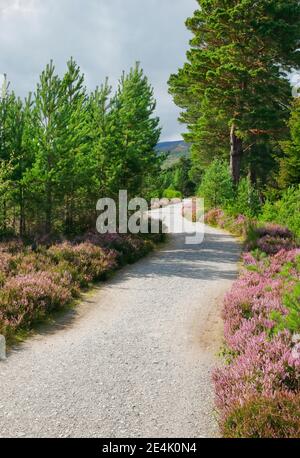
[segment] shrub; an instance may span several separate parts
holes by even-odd
[[[182,195],[180,191],[177,191],[169,188],[169,189],[164,190],[163,195],[164,198],[169,199],[177,198],[181,199],[182,197]]]
[[[51,268],[52,264],[50,257],[47,255],[47,251],[43,250],[38,252],[33,252],[28,250],[24,250],[24,251],[18,254],[14,257],[13,264],[14,264],[10,271],[10,275],[15,275],[31,273],[48,270]]]
[[[4,282],[6,277],[8,276],[15,265],[15,259],[13,255],[9,253],[0,251],[0,284],[4,284],[2,283]]]
[[[290,335],[286,333],[277,336],[270,340],[267,333],[263,332],[257,335],[249,336],[254,333],[250,331],[247,335],[243,336],[242,349],[233,358],[231,363],[215,371],[213,375],[216,392],[216,404],[219,409],[222,418],[226,418],[233,406],[241,405],[251,398],[261,395],[266,396],[273,396],[277,391],[291,392],[295,392],[299,389],[298,382],[298,372],[299,368],[298,363],[294,358],[292,342]]]
[[[213,226],[217,226],[223,228],[236,235],[241,236],[245,236],[247,231],[248,225],[248,219],[243,215],[239,215],[235,217],[227,214],[221,209],[211,209],[206,213],[204,217],[205,223]]]
[[[224,162],[219,160],[214,160],[211,164],[206,170],[199,188],[198,191],[198,196],[205,199],[205,207],[207,208],[220,207],[218,206],[228,205],[232,201],[234,197],[233,184],[228,165]]]
[[[239,215],[235,217],[230,216],[226,215],[221,226],[230,232],[238,236],[242,236],[245,237],[248,229],[249,222],[247,218],[243,215]]]
[[[205,222],[223,227],[235,233],[239,230],[243,230],[247,237],[247,249],[253,251],[243,254],[244,268],[239,278],[234,284],[231,291],[225,296],[223,315],[225,326],[225,346],[223,353],[227,364],[215,370],[212,377],[215,385],[216,402],[220,415],[221,426],[225,437],[292,437],[300,432],[295,420],[299,414],[300,352],[299,333],[300,329],[300,251],[297,247],[294,234],[287,227],[272,223],[257,227],[257,222],[247,219],[243,214],[237,217],[226,215],[221,209],[214,209],[206,214]],[[284,411],[282,415],[275,411],[276,400],[280,395]],[[256,415],[261,423],[256,424]],[[294,407],[298,409],[297,414],[293,412]]]
[[[235,216],[240,214],[244,215],[248,217],[254,217],[258,215],[260,211],[261,207],[259,196],[257,191],[252,185],[248,178],[241,179],[237,189],[235,198],[231,205],[229,206],[228,210]]]
[[[204,217],[205,223],[214,226],[221,226],[224,219],[225,214],[223,210],[216,208],[209,210],[205,215]]]
[[[300,249],[288,250],[283,250],[275,255],[256,258],[250,253],[244,254],[244,268],[240,277],[234,284],[231,291],[225,296],[223,315],[225,322],[225,342],[226,346],[224,352],[228,364],[217,369],[213,376],[216,394],[216,403],[223,423],[234,409],[239,409],[252,400],[262,396],[270,398],[280,393],[299,393],[299,371],[300,367],[299,344],[295,339],[295,335],[299,321],[299,292],[298,287],[300,279]],[[286,236],[286,231],[281,233]]]
[[[256,228],[256,231],[259,237],[263,237],[268,236],[276,238],[279,237],[286,239],[294,239],[294,236],[292,232],[286,227],[277,224],[271,223]]]
[[[285,250],[291,250],[295,248],[296,246],[295,242],[294,242],[289,239],[282,238],[280,237],[265,236],[263,237],[258,239],[256,245],[257,248],[262,251],[268,255],[270,255],[275,254],[284,249]]]
[[[131,235],[125,236],[125,240],[128,245],[129,249],[126,256],[126,262],[132,263],[141,258],[147,254],[152,250],[153,246],[151,240],[147,240],[142,238],[143,237],[135,237]]]
[[[74,239],[74,244],[89,243],[99,247],[111,250],[116,254],[118,261],[122,264],[129,262],[133,262],[153,249],[153,243],[162,243],[165,239],[165,235],[162,221],[159,221],[159,232],[151,234],[151,218],[148,221],[149,234],[132,235],[116,233],[111,233],[101,234],[97,232],[91,231],[81,236]],[[169,203],[168,199],[165,200]]]
[[[274,202],[267,201],[263,207],[261,216],[260,217],[260,221],[265,222],[275,222],[282,225],[286,226],[298,237],[300,237],[300,220],[299,216],[300,212],[300,185],[297,187],[292,187],[287,190],[283,193],[282,198]]]
[[[131,263],[137,260],[152,250],[153,246],[151,239],[154,241],[161,241],[163,237],[162,234],[158,234],[148,235],[144,237],[115,233],[100,234],[96,233],[89,233],[83,238],[86,240],[90,240],[94,244],[103,248],[111,250],[116,253],[117,260],[121,264]]]
[[[140,236],[113,234],[101,235],[97,233],[91,232],[84,236],[78,237],[74,243],[66,242],[54,245],[48,248],[44,246],[37,246],[35,252],[18,241],[0,245],[0,332],[10,338],[21,328],[29,328],[32,323],[43,318],[54,310],[63,306],[79,295],[80,287],[86,287],[90,282],[104,279],[113,270],[123,263],[134,261],[150,251],[153,247],[153,242],[162,240],[164,234],[149,234],[145,239]]]
[[[48,313],[65,305],[71,300],[72,296],[68,288],[63,283],[62,279],[56,274],[48,272],[37,272],[29,274],[13,277],[8,280],[0,292],[0,330],[4,335],[8,335],[20,328],[28,327],[35,321],[45,317]]]
[[[5,252],[13,254],[19,253],[24,249],[24,245],[22,241],[19,239],[13,239],[5,242],[1,242],[0,245],[0,253]]]
[[[292,291],[286,293],[283,299],[283,303],[287,311],[287,314],[282,314],[276,311],[272,312],[271,319],[277,324],[272,332],[277,333],[287,328],[291,333],[296,334],[300,334],[300,281],[294,287]]]
[[[277,253],[282,250],[292,250],[297,247],[294,237],[293,233],[287,228],[276,224],[267,224],[263,226],[256,226],[252,224],[248,226],[247,236],[248,242],[247,240],[246,250],[254,250],[258,249],[268,255],[272,255]]]
[[[68,263],[76,274],[76,279],[82,287],[86,286],[90,282],[104,278],[107,273],[116,267],[116,254],[113,252],[108,252],[104,249],[100,247],[87,242],[77,245],[73,245],[69,243],[64,243],[60,245],[55,245],[48,250],[48,253],[57,264],[62,261]]]
[[[300,438],[300,394],[290,394],[278,393],[273,397],[256,397],[249,400],[246,404],[239,406],[231,412],[221,426],[222,431],[224,438]]]

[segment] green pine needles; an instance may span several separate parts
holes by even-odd
[[[23,101],[7,89],[0,99],[0,232],[5,234],[11,231],[20,235],[63,233],[71,236],[95,226],[96,218],[96,201],[102,197],[115,197],[120,189],[127,189],[130,197],[146,194],[149,186],[149,177],[156,175],[160,165],[155,149],[160,136],[159,120],[154,112],[156,105],[152,88],[138,63],[127,73],[122,75],[114,95],[108,81],[89,94],[85,85],[84,76],[72,57],[67,64],[66,73],[61,77],[57,74],[52,60],[40,76],[35,92]]]
[[[188,132],[185,136],[185,141],[193,143],[192,152],[195,161],[205,165],[215,157],[230,158],[232,179],[236,183],[240,180],[241,171],[246,167],[256,176],[260,169],[252,170],[258,164],[262,162],[269,163],[270,148],[265,147],[286,138],[287,130],[286,121],[288,120],[292,95],[288,74],[292,70],[300,70],[300,5],[298,0],[198,0],[199,7],[186,23],[187,27],[192,34],[186,64],[175,74],[171,75],[169,82],[170,91],[176,104],[182,109],[180,121],[187,125]]]

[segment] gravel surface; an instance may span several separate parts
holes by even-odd
[[[185,245],[183,235],[174,235],[162,249],[117,273],[112,280],[93,291],[79,307],[52,326],[42,328],[38,334],[10,352],[7,361],[0,361],[0,437],[181,437],[190,438],[219,436],[213,409],[213,399],[210,375],[222,340],[222,322],[220,318],[220,307],[222,298],[236,276],[240,248],[233,238],[216,229],[208,228],[203,245]]]

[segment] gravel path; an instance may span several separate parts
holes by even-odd
[[[160,251],[121,271],[109,282],[95,290],[76,311],[71,312],[53,327],[41,330],[39,334],[12,351],[6,361],[0,363],[0,437],[186,437],[213,437],[218,435],[213,409],[210,375],[222,337],[222,323],[219,316],[221,300],[236,276],[239,247],[233,238],[215,229],[207,228],[205,241],[201,246],[185,245],[183,236],[175,235]]]

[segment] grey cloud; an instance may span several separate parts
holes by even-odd
[[[87,84],[90,90],[99,85],[107,75],[114,86],[122,71],[127,70],[136,60],[140,61],[154,88],[158,104],[157,109],[163,128],[162,140],[177,139],[185,128],[177,123],[178,110],[168,93],[167,82],[170,74],[183,64],[188,46],[189,34],[184,25],[185,20],[197,7],[196,0],[0,0],[0,73],[7,73],[13,88],[23,97],[28,91],[33,89],[39,74],[52,57],[59,73],[64,70],[66,62],[71,55],[77,60],[86,76]]]

